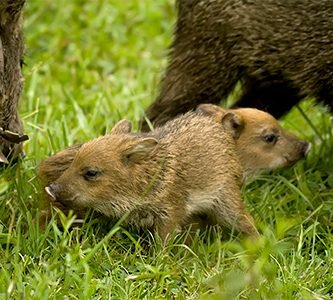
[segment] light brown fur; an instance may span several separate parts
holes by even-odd
[[[240,190],[242,170],[235,148],[235,142],[231,134],[211,118],[196,113],[188,113],[147,134],[135,134],[130,132],[130,122],[121,121],[110,134],[96,139],[83,145],[78,151],[68,169],[54,182],[45,189],[56,202],[60,202],[67,207],[91,208],[107,216],[118,218],[128,214],[127,221],[142,228],[155,229],[163,240],[175,229],[187,224],[195,214],[206,214],[218,224],[254,236],[258,234],[252,218],[246,211],[242,202]],[[233,119],[225,119],[225,126]]]
[[[297,138],[283,129],[275,118],[271,115],[263,111],[251,108],[227,109],[211,104],[202,104],[197,108],[197,112],[211,116],[217,123],[222,124],[224,118],[232,116],[232,120],[237,121],[234,123],[227,122],[226,124],[232,124],[232,128],[224,128],[236,133],[234,137],[236,141],[236,150],[244,170],[244,176],[247,177],[265,171],[275,170],[279,168],[291,166],[299,160],[304,157],[310,148],[310,144]]]
[[[243,177],[254,175],[262,171],[274,170],[279,167],[287,167],[303,157],[309,148],[309,144],[294,137],[285,131],[272,116],[262,111],[254,109],[243,109],[231,110],[209,104],[203,104],[198,107],[197,113],[211,118],[223,126],[226,125],[224,129],[231,133],[236,143],[236,150],[244,171]],[[40,176],[43,186],[49,185],[56,180],[68,169],[82,145],[82,144],[72,146],[50,157],[43,161],[40,167]],[[67,203],[66,207],[62,203],[46,201],[47,208],[43,214],[43,220],[40,220],[41,224],[45,222],[44,217],[48,217],[51,209],[50,205],[59,208],[66,213],[69,209],[73,208]],[[112,131],[113,134],[118,133],[128,133],[128,128],[126,123],[119,123]],[[265,142],[265,137],[273,132],[279,136],[278,142],[272,143]],[[78,208],[74,208],[77,218],[84,217],[87,209]],[[194,217],[192,222],[197,222]]]

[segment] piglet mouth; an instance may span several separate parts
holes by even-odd
[[[297,163],[299,161],[305,159],[305,154],[301,154],[297,157],[285,157],[285,163],[286,161],[285,167],[290,167]]]
[[[294,164],[303,158],[304,157],[294,158],[296,159],[287,158],[286,156],[285,161],[286,161],[285,165],[282,166],[282,168],[285,168],[293,166]]]

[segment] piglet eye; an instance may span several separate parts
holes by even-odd
[[[268,144],[275,144],[278,138],[278,136],[274,134],[269,134],[264,136],[264,141]]]
[[[85,180],[90,181],[96,180],[96,178],[102,173],[98,170],[94,169],[88,169],[84,171],[83,176]]]

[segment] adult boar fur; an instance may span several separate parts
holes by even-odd
[[[21,12],[26,0],[2,0],[0,3],[0,129],[0,162],[7,163],[7,159],[17,157],[22,151],[22,146],[20,138],[23,132],[21,120],[18,115],[18,104],[23,84],[23,80],[21,70],[21,66],[23,59],[23,44],[22,23]],[[9,134],[5,133],[9,130]],[[17,138],[14,137],[17,133]],[[23,140],[27,138],[25,136]]]
[[[303,97],[312,96],[328,105],[331,111],[333,107],[333,1],[329,0],[184,0],[177,0],[178,16],[166,72],[158,97],[146,112],[148,119],[155,125],[163,123],[180,113],[184,113],[202,103],[217,103],[225,98],[233,89],[240,79],[242,85],[242,95],[235,107],[254,107],[265,110],[279,118]],[[148,125],[144,124],[143,129],[148,130]]]

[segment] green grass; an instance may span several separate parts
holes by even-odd
[[[333,196],[333,134],[329,117],[325,109],[308,101],[302,103],[301,107],[313,124],[308,122],[296,107],[283,121],[283,125],[299,136],[311,141],[313,147],[306,160],[289,169],[260,177],[243,187],[245,203],[256,220],[263,235],[257,243],[235,237],[221,243],[221,231],[216,228],[198,235],[190,247],[184,245],[184,236],[176,236],[165,249],[150,235],[144,236],[145,240],[134,233],[117,225],[103,223],[88,218],[82,228],[69,228],[74,218],[61,216],[62,227],[52,220],[43,232],[34,222],[40,199],[40,187],[36,177],[38,164],[42,159],[71,144],[88,140],[109,131],[115,122],[125,117],[136,123],[157,93],[157,86],[166,62],[167,45],[171,42],[172,26],[175,18],[174,5],[172,0],[88,1],[75,1],[28,0],[25,12],[26,64],[24,68],[25,89],[21,99],[20,110],[30,141],[25,144],[26,158],[19,166],[2,172],[0,182],[0,299],[221,299],[331,299],[333,295],[333,236],[332,232]]]

